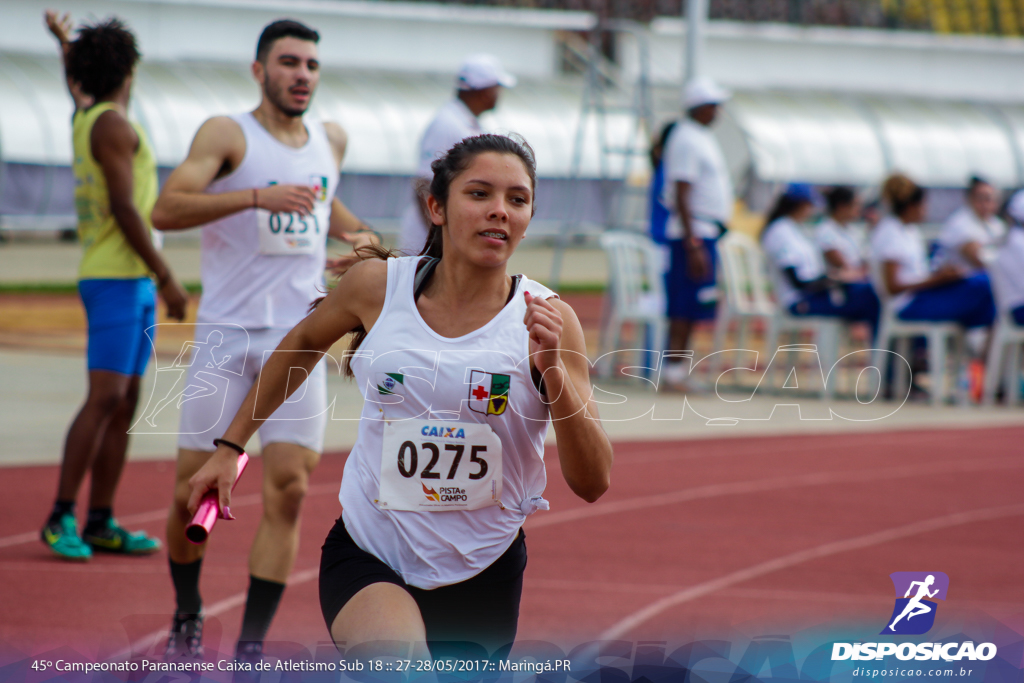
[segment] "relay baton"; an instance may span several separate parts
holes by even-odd
[[[219,503],[219,492],[216,488],[206,492],[201,499],[196,512],[186,529],[185,534],[188,540],[195,544],[200,544],[206,541],[217,520],[221,515]],[[232,489],[236,485],[246,466],[249,458],[245,452],[238,456],[237,474]]]

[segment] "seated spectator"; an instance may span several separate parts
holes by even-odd
[[[996,214],[999,198],[996,188],[981,178],[972,177],[966,193],[966,203],[951,215],[944,224],[938,240],[940,248],[939,262],[954,265],[967,274],[974,274],[984,270],[985,264],[994,258],[995,245],[1005,232],[1005,227]]]
[[[839,279],[854,281],[867,281],[867,270],[861,243],[850,224],[860,218],[862,207],[860,198],[852,188],[844,186],[831,188],[825,195],[828,215],[817,225],[814,234],[814,241],[822,252],[830,273]]]
[[[1007,300],[1000,303],[1011,308],[1012,317],[1018,325],[1024,326],[1024,189],[1015,193],[1006,206],[1005,214],[1009,228],[1004,242],[998,249],[995,260],[1001,274]]]
[[[820,249],[804,234],[799,225],[813,214],[814,207],[812,190],[809,185],[793,184],[780,196],[768,218],[761,239],[771,267],[779,304],[797,316],[835,316],[850,321],[864,321],[871,325],[873,336],[878,323],[879,301],[870,285],[865,282],[845,282],[828,276]]]
[[[870,240],[870,258],[877,286],[883,297],[890,299],[900,319],[910,321],[953,321],[967,328],[990,326],[994,319],[995,309],[988,277],[983,271],[969,276],[961,267],[947,263],[930,273],[924,242],[917,224],[926,216],[926,191],[905,176],[897,174],[887,179],[883,187],[883,196],[894,214],[883,219],[873,231]]]

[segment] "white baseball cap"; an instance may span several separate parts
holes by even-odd
[[[1024,225],[1024,190],[1018,190],[1011,198],[1007,204],[1006,213],[1015,221],[1019,224]]]
[[[715,83],[712,79],[705,77],[698,77],[686,84],[683,90],[683,104],[686,111],[707,104],[720,104],[730,99],[730,93]]]
[[[497,58],[488,54],[477,54],[466,58],[460,68],[456,80],[458,90],[476,90],[488,88],[498,85],[508,88],[514,87],[517,82],[516,77],[504,70]]]

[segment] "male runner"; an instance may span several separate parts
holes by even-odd
[[[127,454],[128,432],[138,401],[140,383],[150,356],[150,341],[146,331],[154,325],[157,291],[166,304],[170,318],[184,319],[188,297],[155,247],[151,236],[150,213],[158,191],[156,161],[143,129],[127,117],[135,68],[140,56],[133,34],[117,19],[80,27],[77,39],[70,42],[71,18],[48,11],[45,15],[47,26],[60,43],[68,87],[75,104],[73,135],[75,190],[79,239],[84,249],[79,269],[79,289],[88,322],[88,394],[67,433],[55,504],[40,536],[58,558],[87,562],[95,550],[135,555],[155,553],[162,544],[142,532],[128,532],[112,516],[113,500]],[[87,471],[92,474],[88,518],[81,537],[77,532],[75,502]]]
[[[254,112],[207,120],[197,132],[187,158],[169,177],[153,211],[154,224],[167,231],[202,225],[202,296],[197,317],[197,339],[217,329],[222,366],[191,360],[188,384],[202,385],[205,380],[228,377],[223,394],[205,392],[195,400],[183,400],[175,494],[168,519],[167,536],[171,574],[178,601],[168,648],[167,657],[201,657],[202,606],[198,585],[204,546],[192,545],[184,535],[188,514],[189,481],[215,450],[213,438],[220,437],[257,377],[263,361],[286,333],[306,315],[309,304],[322,293],[328,235],[353,244],[356,250],[373,242],[373,233],[335,198],[347,137],[339,125],[303,119],[319,81],[318,32],[295,21],[281,19],[268,25],[259,38],[252,73],[262,90],[262,100]],[[250,585],[236,657],[253,662],[261,656],[262,643],[285,586],[297,552],[299,515],[310,474],[320,458],[326,416],[326,372],[322,362],[309,376],[302,391],[273,415],[260,432],[264,460],[263,515],[250,555]],[[359,257],[351,256],[332,263],[342,268]]]

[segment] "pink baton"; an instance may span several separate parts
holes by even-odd
[[[187,539],[195,544],[200,544],[206,541],[217,520],[221,515],[218,490],[214,489],[203,495],[196,512],[185,531]],[[238,456],[238,465],[236,478],[231,490],[236,486],[246,466],[249,458],[245,452]]]

